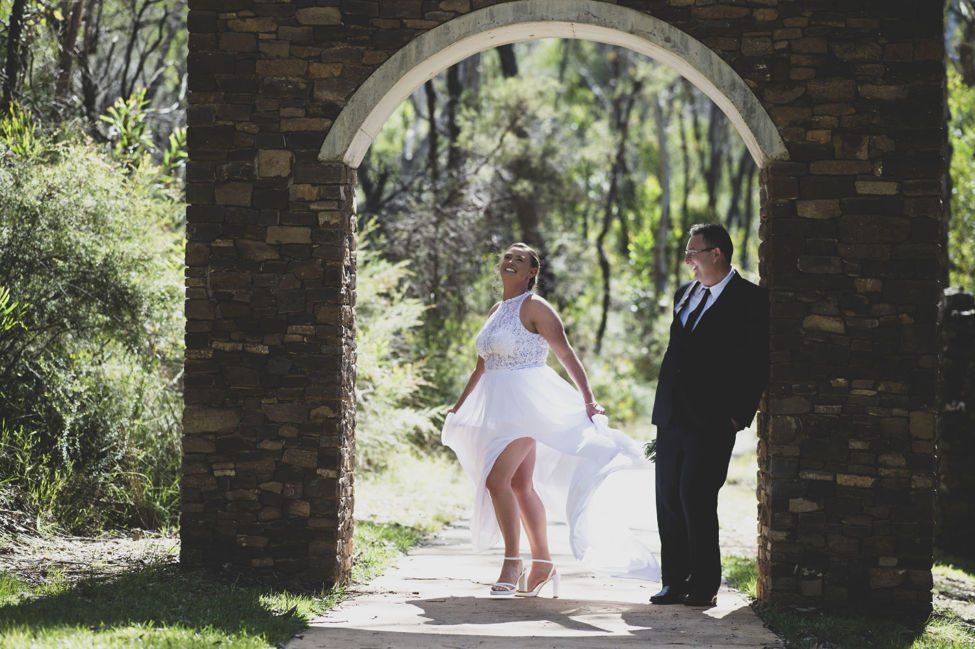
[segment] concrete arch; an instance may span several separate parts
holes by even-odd
[[[665,22],[639,11],[594,0],[517,0],[478,10],[454,19],[420,35],[384,62],[356,91],[329,130],[319,154],[319,161],[343,162],[356,169],[382,126],[397,107],[418,87],[444,69],[478,52],[508,43],[552,37],[581,39],[621,46],[650,57],[671,67],[694,84],[718,105],[735,126],[760,169],[770,161],[788,159],[788,152],[775,124],[746,83],[726,62],[704,44]]]

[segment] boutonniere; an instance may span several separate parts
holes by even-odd
[[[655,437],[654,439],[647,441],[644,445],[644,454],[646,459],[651,462],[655,463],[656,457],[656,453],[657,441]]]

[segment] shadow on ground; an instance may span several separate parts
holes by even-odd
[[[233,636],[247,635],[262,636],[270,643],[283,642],[309,623],[309,616],[296,610],[276,611],[260,590],[216,582],[209,578],[182,573],[174,566],[151,566],[143,569],[112,577],[88,577],[73,583],[56,584],[37,594],[0,606],[0,635],[21,628],[29,628],[32,633],[42,634],[47,630],[66,627],[80,627],[96,631],[135,626],[159,628],[176,627],[187,629],[214,630]]]

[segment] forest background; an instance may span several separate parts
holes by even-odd
[[[747,277],[758,280],[759,206],[757,169],[738,134],[715,105],[673,70],[624,49],[584,41],[546,40],[490,49],[451,67],[418,89],[390,118],[359,169],[357,449],[361,476],[393,470],[408,457],[442,456],[438,431],[445,411],[459,394],[475,362],[474,337],[491,305],[500,298],[497,257],[511,241],[525,241],[540,250],[544,262],[537,291],[555,305],[604,405],[635,438],[650,438],[648,408],[665,343],[672,291],[682,280],[686,231],[694,222],[724,223],[736,241],[735,266]],[[0,0],[0,513],[1,524],[83,533],[122,528],[168,529],[178,525],[182,394],[183,280],[187,8],[183,0]],[[975,286],[975,1],[951,0],[946,4],[952,187],[949,252],[952,285]]]

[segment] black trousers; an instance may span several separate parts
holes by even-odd
[[[718,591],[721,581],[721,571],[717,511],[718,493],[726,478],[736,434],[726,431],[719,432],[688,430],[677,427],[657,427],[656,490],[657,521],[661,543],[662,584],[709,598]]]

